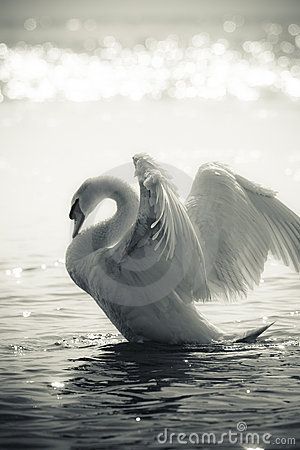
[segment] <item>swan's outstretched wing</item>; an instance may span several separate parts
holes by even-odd
[[[98,261],[94,261],[92,265],[95,269],[95,277],[104,285],[112,300],[119,303],[142,304],[152,303],[166,297],[171,294],[177,296],[180,301],[189,302],[196,299],[209,297],[206,280],[203,253],[193,226],[190,220],[185,207],[181,202],[166,172],[162,169],[147,155],[137,155],[134,160],[140,187],[140,205],[136,223],[124,239],[104,254],[100,252]]]
[[[193,223],[203,250],[205,260],[208,282],[212,297],[216,297],[221,294],[228,298],[232,298],[237,294],[246,294],[247,290],[259,282],[269,251],[286,265],[290,266],[299,272],[300,266],[300,218],[277,199],[274,192],[251,182],[242,177],[235,174],[225,166],[218,163],[212,163],[201,166],[196,176],[186,203],[189,216]]]

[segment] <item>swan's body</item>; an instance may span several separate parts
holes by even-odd
[[[240,339],[258,336],[267,326],[242,335],[227,335],[206,320],[196,309],[193,301],[216,299],[220,297],[229,298],[246,293],[254,284],[258,284],[269,250],[285,264],[293,266],[297,272],[300,267],[300,218],[277,200],[274,193],[244,179],[220,164],[213,163],[200,167],[185,205],[181,203],[167,174],[148,155],[137,155],[134,160],[140,187],[140,199],[132,188],[123,181],[109,177],[100,177],[87,180],[74,195],[70,216],[75,222],[74,238],[67,251],[66,263],[68,272],[77,285],[90,294],[125,338],[134,342],[153,341],[168,343],[184,343],[188,342],[207,343],[225,338]],[[112,218],[77,234],[85,218],[103,199],[109,197],[117,202],[117,212]]]

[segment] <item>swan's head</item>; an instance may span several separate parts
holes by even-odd
[[[99,195],[95,187],[95,179],[91,178],[86,180],[74,194],[71,203],[71,207],[69,215],[70,219],[74,220],[74,228],[72,236],[74,239],[79,232],[85,220],[88,216],[95,208],[99,202]]]

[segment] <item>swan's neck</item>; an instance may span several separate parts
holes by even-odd
[[[95,189],[98,195],[99,202],[108,197],[116,202],[116,213],[111,218],[99,223],[91,228],[90,232],[92,236],[94,248],[108,247],[119,241],[136,219],[139,201],[136,193],[128,184],[118,179],[110,177],[100,177],[95,180]]]
[[[67,253],[67,267],[91,253],[101,248],[107,248],[119,242],[136,220],[139,202],[138,196],[135,192],[128,184],[121,180],[110,177],[98,177],[93,180],[93,194],[96,199],[96,205],[106,198],[110,198],[116,202],[116,212],[112,217],[85,230],[76,237],[69,246]]]

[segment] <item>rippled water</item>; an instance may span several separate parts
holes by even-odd
[[[269,260],[260,288],[238,304],[200,304],[199,309],[225,330],[246,329],[276,321],[256,344],[224,344],[204,346],[168,346],[131,344],[125,341],[91,299],[71,282],[64,266],[64,253],[70,239],[69,205],[73,192],[85,178],[112,170],[132,181],[131,156],[136,152],[147,151],[159,160],[179,168],[184,176],[173,172],[181,193],[185,197],[198,165],[210,160],[222,160],[243,175],[278,190],[283,201],[299,214],[300,151],[299,122],[299,26],[296,12],[285,21],[248,19],[232,14],[198,22],[189,17],[183,22],[176,12],[174,21],[149,24],[145,19],[136,29],[136,23],[127,22],[124,36],[111,36],[119,24],[85,18],[69,18],[51,25],[44,19],[24,16],[21,21],[22,31],[15,31],[22,43],[12,39],[11,28],[3,29],[0,57],[1,100],[0,115],[0,207],[1,211],[0,304],[1,342],[0,447],[6,449],[59,449],[140,448],[147,447],[183,448],[176,439],[162,444],[165,433],[213,433],[219,440],[222,433],[239,432],[240,443],[233,444],[225,440],[218,448],[288,448],[284,439],[300,439],[299,404],[299,301],[300,283],[299,276]],[[260,441],[250,445],[240,435],[246,429],[259,434]],[[270,433],[269,443],[261,441],[264,433]]]

